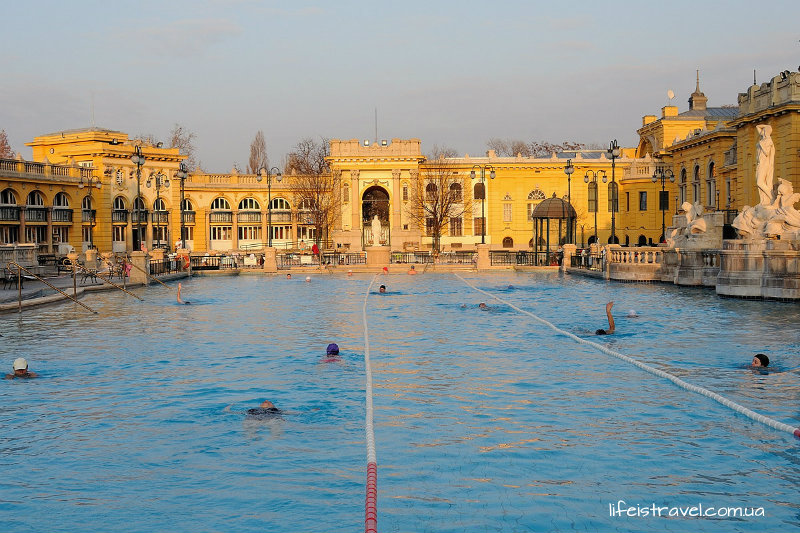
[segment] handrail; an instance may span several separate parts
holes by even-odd
[[[143,302],[142,298],[132,293],[123,287],[116,284],[106,277],[100,273],[91,271],[83,265],[73,262],[74,267],[79,268],[86,273],[90,273],[94,276],[99,277],[99,278],[127,294],[136,298]]]
[[[21,294],[22,290],[21,273],[23,270],[40,281],[41,281],[53,289],[95,314],[99,314],[98,313],[83,303],[78,301],[77,298],[70,296],[64,292],[37,275],[31,272],[26,268],[13,261],[7,262],[7,267],[10,271],[11,264],[18,268],[18,312],[21,312],[22,308],[22,296]]]
[[[169,286],[165,284],[165,283],[158,279],[153,276],[140,267],[130,262],[128,264],[133,268],[135,268],[145,274],[146,277],[159,283],[165,287],[170,290],[174,290]]]

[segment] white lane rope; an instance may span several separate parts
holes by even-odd
[[[707,389],[687,382],[667,372],[658,369],[592,341],[585,339],[559,328],[546,320],[499,297],[475,286],[456,273],[454,275],[471,288],[489,297],[497,300],[523,314],[527,315],[556,332],[569,338],[579,343],[593,347],[602,352],[634,365],[651,374],[668,380],[680,387],[707,397],[751,419],[783,432],[787,432],[800,439],[800,428],[794,427],[756,412]]]
[[[372,373],[370,357],[370,348],[368,332],[367,309],[367,305],[368,297],[377,275],[372,279],[364,297],[364,302],[362,311],[362,315],[364,328],[364,353],[366,384],[366,421],[365,423],[366,435],[367,457],[368,463],[376,463],[375,441],[374,436],[373,413],[373,392]]]

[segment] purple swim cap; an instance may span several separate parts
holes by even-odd
[[[327,346],[326,351],[327,355],[338,355],[339,352],[339,348],[337,344],[333,343],[332,343]]]

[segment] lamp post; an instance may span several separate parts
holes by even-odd
[[[667,179],[673,184],[675,180],[674,173],[669,169],[665,169],[662,167],[657,167],[652,177],[652,182],[655,183],[660,179],[661,183],[661,190],[659,196],[659,208],[662,213],[662,233],[660,242],[666,242],[665,237],[665,212],[668,208],[669,193],[665,191],[665,184]]]
[[[481,238],[482,236],[481,244],[485,244],[485,229],[486,224],[485,213],[485,201],[486,197],[485,174],[486,169],[490,169],[490,179],[495,179],[495,172],[493,166],[486,164],[487,165],[474,164],[470,174],[471,179],[476,179],[476,174],[475,169],[480,168],[480,180],[483,185],[483,192],[481,205],[482,207],[482,214],[481,221],[482,228]]]
[[[156,203],[155,201],[152,217],[156,219],[154,220],[156,227],[161,228],[162,226],[162,210],[155,207],[161,207],[160,198],[160,187],[169,188],[170,182],[169,177],[160,171],[157,172],[151,172],[146,182],[147,188],[150,188],[154,181],[156,192]],[[166,237],[160,234],[160,228],[159,230],[159,237]],[[169,247],[167,239],[167,250]]]
[[[100,178],[91,175],[84,178],[82,174],[77,188],[82,189],[88,186],[89,210],[89,249],[94,249],[93,240],[93,228],[95,224],[95,210],[93,207],[93,200],[92,189],[94,188],[101,189],[101,183]],[[84,179],[86,183],[84,185]]]
[[[273,171],[277,172],[275,175],[278,182],[282,181],[282,175],[280,171],[276,166],[269,169],[265,167],[259,167],[256,178],[259,183],[262,181],[262,175],[263,171],[266,171],[268,191],[268,247],[272,248],[272,233],[271,210],[271,183]]]
[[[602,170],[595,171],[591,170],[587,170],[584,179],[585,183],[589,184],[588,187],[589,191],[594,190],[595,203],[594,216],[594,229],[595,245],[598,245],[597,226],[597,214],[599,207],[599,193],[597,180],[599,175],[602,175],[602,182],[606,184],[607,180],[606,172]]]
[[[566,164],[564,168],[564,171],[567,176],[568,180],[568,203],[571,208],[571,175],[574,173],[575,169],[571,162],[571,159],[568,159]],[[568,235],[567,240],[567,244],[573,244],[573,231],[571,215],[569,211],[568,214],[567,220],[568,226],[567,231]]]
[[[137,226],[137,238],[134,242],[134,249],[141,249],[142,236],[141,225],[141,213],[140,209],[141,199],[140,183],[141,179],[141,167],[145,164],[146,160],[141,151],[141,146],[137,145],[134,149],[134,153],[131,159],[132,163],[136,166],[137,194],[135,203]]]
[[[185,229],[184,212],[185,208],[184,203],[185,185],[185,181],[188,176],[187,165],[182,161],[179,165],[179,169],[175,172],[175,177],[180,180],[180,245],[182,249],[186,249],[185,238]]]
[[[610,143],[607,153],[611,158],[612,162],[612,169],[611,188],[612,192],[611,203],[612,208],[611,229],[611,243],[616,245],[615,226],[615,213],[618,208],[618,201],[617,186],[615,180],[615,159],[619,157],[622,154],[616,139]]]

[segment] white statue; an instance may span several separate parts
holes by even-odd
[[[381,227],[381,223],[377,214],[373,218],[371,223],[372,229],[372,236],[373,244],[377,246],[380,244]]]
[[[774,146],[771,136],[772,127],[768,125],[758,125],[756,128],[760,136],[756,149],[757,162],[756,169],[756,182],[758,189],[760,200],[760,205],[769,206],[774,203],[773,192],[774,152]]]

